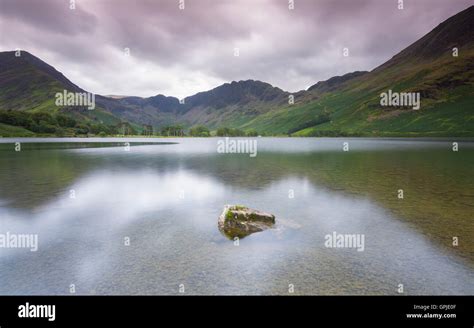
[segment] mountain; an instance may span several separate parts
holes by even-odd
[[[65,90],[72,92],[86,92],[70,81],[60,72],[50,65],[26,51],[22,51],[18,57],[15,51],[8,52],[0,52],[0,110],[25,111],[31,113],[37,113],[46,112],[52,114],[62,114],[73,117],[80,121],[90,121],[105,122],[108,124],[115,124],[121,121],[119,118],[115,117],[101,108],[91,111],[84,107],[78,107],[74,108],[66,107],[59,107],[55,105],[55,97],[56,93],[61,93]]]
[[[295,136],[348,135],[395,136],[473,136],[474,74],[474,5],[449,18],[420,39],[372,71],[355,77],[345,82],[336,89],[323,88],[327,83],[319,83],[307,90],[317,97],[291,109],[279,109],[266,116],[245,124],[243,128],[251,127],[263,132],[283,133],[291,129],[302,127],[300,131],[295,132]],[[388,90],[399,92],[419,92],[421,97],[421,109],[417,111],[400,107],[380,107],[380,94]],[[453,56],[453,48],[458,48],[458,56]],[[330,119],[317,119],[320,115]],[[316,123],[309,126],[308,122]]]
[[[328,136],[351,135],[386,136],[473,136],[474,72],[474,5],[443,22],[423,37],[370,72],[357,71],[318,82],[306,90],[290,93],[261,81],[249,80],[226,83],[213,89],[187,97],[183,101],[160,94],[146,98],[127,96],[96,96],[96,109],[92,111],[82,108],[60,108],[54,105],[54,95],[65,90],[82,92],[84,91],[51,66],[26,51],[22,51],[20,57],[16,57],[14,52],[0,52],[0,114],[5,110],[37,114],[31,119],[40,125],[44,123],[38,113],[48,113],[52,115],[51,124],[61,125],[65,118],[55,119],[55,115],[66,115],[74,118],[75,124],[69,124],[69,133],[89,131],[115,131],[124,124],[138,132],[146,125],[153,125],[157,129],[164,126],[179,124],[188,128],[194,125],[204,125],[211,129],[222,127],[234,127],[245,131],[255,130],[262,134],[292,134],[296,136]],[[380,95],[389,90],[396,92],[418,92],[421,97],[421,109],[415,110],[400,106],[380,106]],[[17,119],[0,115],[0,135],[10,135],[14,124],[18,135],[26,134],[31,124],[23,124],[25,119],[31,123],[30,116]],[[457,48],[458,54],[454,56],[453,48]]]
[[[280,104],[287,101],[288,95],[289,93],[284,91],[265,82],[250,80],[234,82],[224,84],[209,91],[199,93],[185,99],[186,102],[191,108],[196,107],[209,107],[217,109],[221,109],[230,106],[239,106],[244,107],[250,104],[263,103],[269,103]]]
[[[308,88],[308,91],[323,93],[325,92],[334,91],[340,88],[346,83],[369,72],[366,71],[356,71],[354,72],[345,74],[345,75],[333,77],[325,81],[321,81],[312,86]]]
[[[230,124],[235,125],[237,121],[245,122],[271,109],[288,103],[289,93],[264,82],[251,80],[226,83],[211,90],[199,93],[185,98],[183,104],[177,98],[160,95],[147,98],[133,97],[125,97],[118,99],[112,99],[104,97],[98,97],[97,102],[113,114],[123,119],[143,124],[151,124],[157,126],[161,126],[178,122],[188,126],[203,124],[211,128],[216,128],[223,125]]]
[[[381,135],[417,135],[458,136],[473,135],[474,73],[474,5],[449,18],[420,39],[372,71],[355,79],[344,88],[325,97],[318,102],[319,107],[328,108],[332,113],[332,122],[301,131],[299,135],[317,135],[328,131],[344,131],[348,133],[359,133]],[[417,111],[401,108],[381,108],[380,103],[380,94],[390,89],[399,92],[419,92],[421,96],[421,109]],[[458,57],[453,56],[453,48],[458,48]]]
[[[54,94],[64,89],[75,91],[82,91],[79,87],[75,85],[53,67],[49,65],[27,52],[21,52],[20,56],[16,57],[14,51],[0,53],[0,91],[0,105],[2,109],[13,109],[17,110],[26,109],[42,108],[50,105],[54,99]]]
[[[281,106],[288,104],[289,93],[284,91],[265,82],[250,80],[227,83],[208,91],[199,93],[195,95],[185,98],[184,108],[182,112],[182,119],[187,123],[191,125],[198,124],[203,124],[213,128],[226,125],[237,126]]]

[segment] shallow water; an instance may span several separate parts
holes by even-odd
[[[22,151],[15,152],[13,142],[21,139],[1,139],[0,148],[0,232],[38,234],[39,250],[0,248],[0,294],[68,294],[72,283],[78,294],[178,294],[180,284],[186,294],[288,294],[289,284],[293,285],[295,294],[397,294],[399,284],[403,284],[405,294],[474,294],[474,255],[473,186],[474,142],[459,140],[459,152],[452,152],[452,140],[367,139],[327,139],[257,138],[258,154],[254,159],[247,154],[221,154],[216,152],[218,139],[128,139],[132,144],[128,152],[124,146],[83,148],[27,145],[28,141],[79,142],[75,139],[22,140]],[[238,246],[221,235],[217,228],[217,219],[225,204],[240,204],[276,214],[277,227],[240,240]],[[329,248],[325,246],[325,236],[334,233],[364,235],[365,244],[362,252],[352,248]],[[134,145],[133,142],[149,142],[154,140],[179,144]],[[80,141],[96,142],[113,141],[121,143],[126,139],[89,139]],[[399,188],[404,190],[404,199],[397,198]],[[343,152],[343,142],[349,142],[349,151]],[[453,237],[458,237],[459,246],[452,246]],[[123,243],[128,237],[131,245]]]

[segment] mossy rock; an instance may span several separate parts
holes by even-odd
[[[263,231],[272,227],[275,223],[275,215],[256,210],[240,205],[226,205],[218,220],[218,228],[227,238],[232,239],[237,238],[241,239],[253,233]]]

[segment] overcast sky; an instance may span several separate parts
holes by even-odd
[[[398,0],[294,0],[294,10],[290,10],[288,0],[184,0],[185,8],[180,10],[180,0],[75,0],[75,10],[70,10],[70,0],[0,0],[0,51],[19,49],[27,50],[52,65],[77,85],[91,92],[102,94],[149,96],[163,94],[181,98],[235,80],[255,79],[267,82],[291,92],[305,89],[318,81],[357,70],[370,70],[381,64],[448,18],[472,4],[472,0],[404,0],[404,10],[398,10]],[[343,56],[343,48],[349,48],[349,57]],[[125,48],[131,49],[129,57]]]

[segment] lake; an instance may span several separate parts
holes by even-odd
[[[219,153],[216,148],[220,138],[111,139],[4,139],[0,140],[0,234],[30,234],[38,237],[38,249],[0,247],[0,295],[69,294],[72,290],[77,294],[261,294],[367,295],[417,294],[451,295],[474,294],[474,141],[465,140],[431,139],[297,138],[255,138],[258,152],[254,158],[244,153]],[[276,215],[275,227],[234,242],[221,234],[217,227],[217,220],[225,204],[240,204]],[[364,236],[364,247],[327,247],[327,238],[336,234]],[[15,151],[15,141],[21,141],[21,151]],[[453,141],[458,142],[459,150],[453,152]]]

